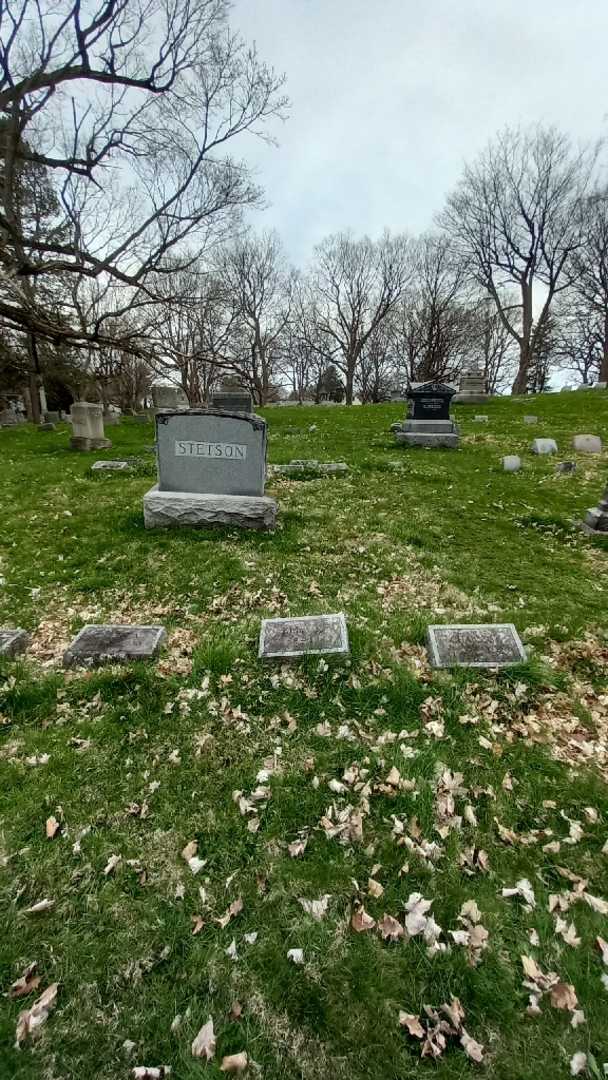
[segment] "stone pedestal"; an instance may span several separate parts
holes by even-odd
[[[110,448],[112,444],[105,436],[103,421],[103,408],[102,404],[83,402],[74,402],[71,410],[72,436],[70,440],[71,448],[80,451],[86,451]]]
[[[583,528],[587,532],[594,535],[602,535],[608,537],[608,486],[607,486],[601,499],[597,506],[588,510],[583,523]]]
[[[253,400],[251,394],[244,390],[221,390],[211,396],[210,408],[222,410],[229,412],[244,413],[248,415],[253,413]]]
[[[462,373],[458,392],[454,398],[454,402],[461,404],[483,404],[488,400],[489,396],[487,389],[487,383],[484,373],[479,369],[472,369]]]

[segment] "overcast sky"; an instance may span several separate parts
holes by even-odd
[[[608,106],[607,44],[608,40],[608,3],[604,0],[390,0],[235,0],[231,21],[247,40],[256,42],[260,56],[286,75],[291,105],[288,121],[272,126],[280,146],[240,144],[266,191],[269,208],[253,220],[257,228],[277,228],[293,262],[301,266],[310,256],[313,245],[330,232],[351,228],[358,234],[378,235],[384,227],[419,232],[431,226],[433,217],[460,174],[463,162],[474,157],[501,126],[540,121],[556,124],[580,140],[606,134]]]

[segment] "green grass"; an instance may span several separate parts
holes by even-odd
[[[474,408],[456,407],[462,433],[460,452],[407,450],[394,444],[389,428],[404,406],[268,409],[270,463],[299,458],[348,461],[347,477],[271,481],[266,490],[280,501],[279,527],[272,534],[214,531],[145,532],[140,504],[152,474],[152,426],[127,421],[109,429],[113,450],[83,455],[69,451],[67,427],[46,434],[27,428],[0,430],[0,626],[25,626],[34,639],[26,659],[0,662],[0,992],[36,959],[43,988],[59,981],[57,1004],[36,1038],[14,1049],[16,1017],[37,997],[0,998],[0,1075],[24,1080],[126,1077],[133,1065],[171,1065],[174,1080],[220,1076],[222,1055],[247,1050],[251,1075],[290,1080],[399,1080],[428,1073],[446,1080],[482,1072],[498,1080],[569,1076],[570,1056],[582,1050],[599,1077],[608,1058],[607,997],[595,936],[608,937],[608,918],[578,900],[562,918],[574,922],[582,944],[572,948],[557,933],[548,898],[574,888],[562,871],[583,877],[591,895],[608,899],[608,695],[608,541],[587,539],[574,526],[604,489],[608,456],[573,455],[570,439],[578,432],[608,435],[608,394],[594,391],[488,403],[489,424],[473,423]],[[499,674],[431,672],[422,646],[429,621],[515,621],[531,653],[527,664]],[[429,956],[420,937],[394,944],[349,926],[358,899],[374,918],[403,917],[407,898],[416,891],[431,901],[446,944],[465,900],[476,900],[490,938],[477,966],[470,966],[463,945]],[[347,614],[352,654],[347,664],[309,659],[280,669],[259,664],[256,645],[261,617],[342,610]],[[163,622],[169,644],[159,663],[66,674],[60,668],[61,651],[84,622]],[[485,1046],[485,1063],[475,1066],[454,1042],[438,1060],[420,1059],[420,1045],[398,1026],[399,1009],[414,1013],[457,997],[466,1011],[466,1031]],[[568,1013],[543,1000],[541,1017],[527,1017],[521,954],[574,985],[586,1021],[573,1030]],[[328,836],[321,823],[332,805],[362,812],[362,841]],[[556,438],[562,459],[577,459],[576,474],[555,475],[555,459],[534,457],[528,448],[536,435]],[[451,823],[442,818],[437,779],[446,768],[463,775]],[[218,1046],[210,1064],[191,1057],[190,1041],[211,1014]],[[99,456],[137,457],[143,462],[133,474],[90,474]],[[256,803],[259,828],[251,832],[232,794],[250,795],[263,785],[271,796]],[[522,878],[531,880],[537,903],[533,911],[500,893]],[[434,864],[400,841],[394,818],[414,837],[439,846]],[[326,918],[316,923],[298,901],[330,895]],[[327,786],[354,765],[365,772],[359,783],[336,793]],[[195,877],[179,853],[194,839],[205,865]],[[523,455],[523,472],[504,475],[499,461],[506,452]],[[217,921],[239,895],[244,910],[225,927]],[[488,853],[488,873],[462,862],[479,849]],[[409,783],[394,792],[383,782],[394,765]],[[46,896],[55,902],[48,913],[27,917],[24,910]],[[385,893],[377,899],[367,891],[372,868]],[[305,854],[291,859],[286,846],[304,836]],[[44,822],[54,814],[62,832],[47,840]],[[583,837],[567,844],[571,821],[581,822]],[[304,965],[294,965],[286,955],[294,947],[304,950]],[[114,873],[103,875],[110,855],[122,856]],[[536,428],[523,425],[524,412],[539,415]],[[229,1016],[235,999],[243,1005],[240,1019]],[[239,959],[225,954],[234,938]]]

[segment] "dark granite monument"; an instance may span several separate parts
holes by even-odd
[[[29,642],[29,636],[25,630],[18,628],[16,629],[0,629],[0,656],[9,657],[13,657],[24,652]]]
[[[412,383],[407,395],[410,405],[409,415],[402,425],[393,425],[396,441],[411,446],[438,447],[457,448],[459,443],[458,427],[450,418],[450,403],[456,392],[453,386],[437,381]]]
[[[587,534],[608,537],[608,484],[597,506],[588,510],[583,523],[583,529]]]

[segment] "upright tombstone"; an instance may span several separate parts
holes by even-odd
[[[211,397],[210,408],[213,410],[222,410],[233,413],[244,413],[248,415],[253,413],[253,401],[251,393],[242,387],[233,387],[222,384],[219,391],[215,392]]]
[[[146,528],[224,524],[257,529],[270,529],[276,524],[277,502],[264,496],[267,438],[266,422],[257,416],[211,409],[193,409],[186,411],[158,412],[156,416],[156,436],[158,471],[158,482],[144,497],[144,520]]]
[[[478,366],[462,372],[458,392],[454,398],[454,403],[465,404],[482,404],[486,402],[490,396],[487,387],[487,380],[482,370]]]
[[[455,388],[440,382],[429,381],[411,384],[408,394],[410,405],[409,415],[402,425],[393,425],[396,441],[410,446],[420,446],[434,448],[440,447],[457,448],[459,443],[458,428],[449,415],[450,403],[455,394]]]
[[[104,408],[103,416],[105,425],[115,426],[120,423],[121,412],[120,408],[108,403]]]
[[[184,390],[180,387],[169,385],[162,385],[158,384],[151,387],[151,393],[155,410],[187,410],[189,407],[189,402]]]
[[[70,447],[75,450],[86,451],[110,448],[112,444],[105,436],[103,420],[103,408],[101,404],[79,401],[72,404],[71,412],[72,434],[70,441]]]

